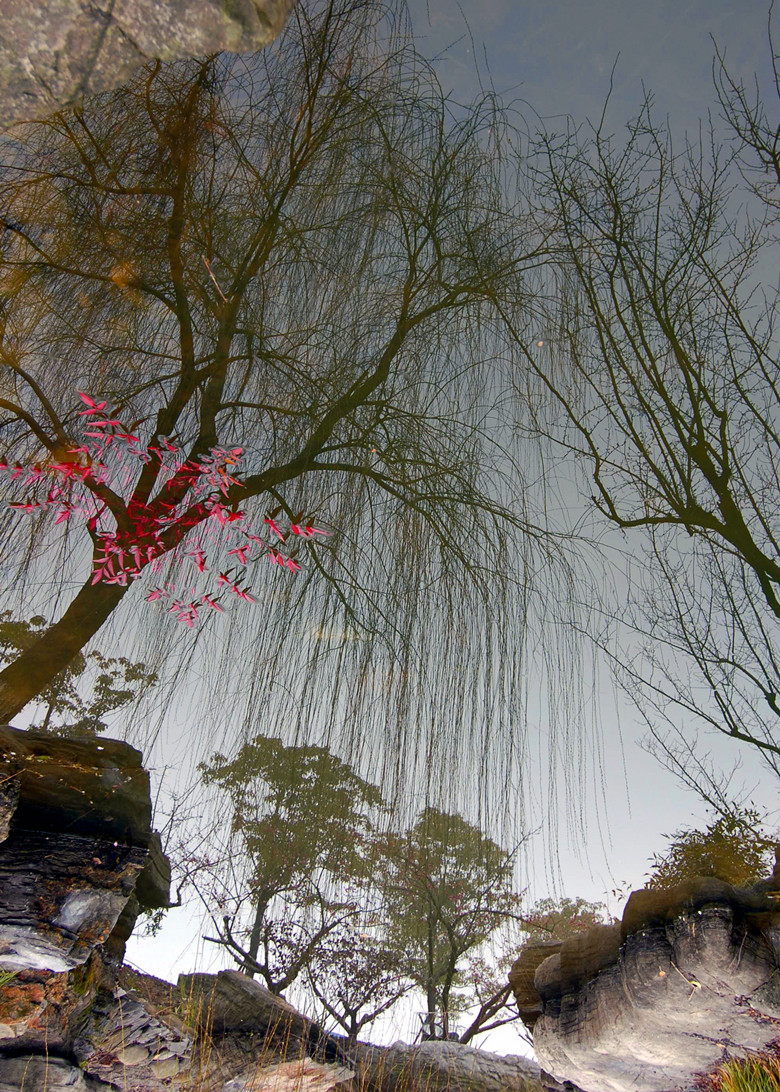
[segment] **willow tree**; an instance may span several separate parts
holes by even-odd
[[[123,633],[132,627],[151,667],[190,635],[141,603],[144,575],[207,521],[206,506],[189,503],[193,467],[215,450],[243,449],[242,475],[221,496],[222,507],[262,526],[270,511],[325,520],[332,534],[316,548],[303,540],[298,576],[267,566],[247,572],[256,605],[211,620],[212,697],[223,713],[235,698],[254,719],[271,685],[301,687],[297,708],[311,704],[314,682],[327,717],[385,703],[394,724],[436,720],[419,709],[451,675],[445,664],[473,645],[450,715],[472,728],[480,707],[487,718],[519,662],[531,549],[546,542],[524,516],[522,488],[506,440],[508,376],[495,295],[524,296],[524,273],[541,260],[542,245],[523,211],[520,179],[504,155],[506,126],[491,100],[466,111],[451,109],[429,69],[417,57],[393,12],[370,0],[335,0],[298,8],[282,38],[263,54],[148,67],[126,87],[26,130],[7,156],[0,198],[3,210],[2,412],[7,461],[44,469],[19,502],[39,503],[51,483],[46,469],[80,444],[80,390],[138,438],[137,463],[123,491],[81,469],[105,521],[54,527],[51,508],[15,514],[3,523],[7,580],[36,581],[43,560],[61,611],[56,622],[0,676],[0,721],[13,718],[122,606]],[[129,548],[157,536],[126,582],[93,581],[106,532]],[[423,687],[412,678],[426,641],[440,652]],[[499,654],[501,613],[518,624],[510,655]],[[166,443],[174,445],[188,465],[172,476],[161,469]],[[162,520],[172,507],[187,519]]]
[[[522,367],[544,385],[548,397],[537,402],[536,429],[575,460],[593,520],[618,530],[617,547],[635,558],[621,584],[623,600],[600,629],[599,638],[655,735],[657,749],[676,772],[721,809],[729,807],[726,790],[697,747],[704,728],[757,751],[775,772],[780,772],[780,649],[776,639],[780,612],[780,524],[778,520],[780,369],[777,324],[780,301],[776,276],[779,166],[777,102],[767,107],[717,63],[716,85],[723,116],[699,142],[675,147],[669,127],[654,121],[651,101],[622,132],[583,128],[541,135],[536,149],[536,196],[539,221],[547,225],[557,258],[556,274],[545,281],[547,328],[539,343],[516,338]]]

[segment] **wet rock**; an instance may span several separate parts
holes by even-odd
[[[68,1092],[91,1092],[103,1086],[83,1074],[79,1068],[66,1059],[27,1054],[0,1060],[0,1092],[18,1092],[23,1089],[57,1092],[64,1089]]]
[[[313,1021],[305,1017],[286,1001],[239,971],[226,970],[215,975],[200,973],[179,976],[178,984],[179,992],[202,1030],[215,1037],[250,1035],[267,1050],[282,1044],[286,1053],[298,1058],[309,1055],[320,1061],[346,1061],[340,1039],[326,1033]]]
[[[166,61],[193,56],[204,56],[224,50],[250,52],[264,48],[281,32],[295,0],[142,0],[4,0],[0,36],[0,99],[4,128],[21,121],[44,117],[78,100],[80,96],[110,90],[127,81],[137,69],[155,57]]]
[[[99,838],[103,841],[147,848],[151,838],[151,809],[149,774],[142,768],[141,752],[118,740],[62,739],[45,733],[20,730],[0,725],[0,764],[4,777],[20,786],[12,817],[14,828]]]
[[[749,1051],[762,1049],[780,1036],[780,906],[776,900],[780,879],[740,890],[713,878],[698,878],[667,891],[640,891],[631,895],[620,926],[600,926],[562,944],[559,951],[538,962],[539,951],[518,960],[513,969],[519,1001],[529,1014],[534,1033],[534,1047],[551,1089],[563,1085],[586,1092],[645,1092],[692,1087],[696,1074],[711,1070],[727,1056],[743,1056]],[[528,983],[528,971],[534,962],[535,1007]]]

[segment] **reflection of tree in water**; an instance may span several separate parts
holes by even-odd
[[[496,138],[503,122],[490,101],[452,117],[432,76],[405,41],[400,27],[370,4],[332,3],[315,19],[301,10],[277,47],[251,60],[226,57],[146,70],[127,88],[26,130],[3,180],[3,409],[8,460],[44,464],[78,441],[77,390],[89,391],[149,446],[168,436],[191,461],[217,446],[241,445],[246,451],[243,478],[223,499],[261,520],[270,507],[319,516],[338,532],[315,552],[304,545],[305,574],[249,570],[257,605],[211,621],[195,640],[140,603],[140,587],[91,583],[84,527],[53,535],[45,518],[17,516],[3,525],[20,586],[33,590],[44,565],[57,575],[45,596],[61,617],[0,676],[0,714],[7,720],[72,659],[122,603],[116,627],[134,627],[133,650],[184,700],[181,685],[201,649],[208,662],[208,704],[192,714],[193,734],[285,722],[290,733],[345,730],[344,743],[357,755],[369,749],[387,777],[407,758],[437,784],[457,741],[493,762],[514,747],[506,718],[520,684],[532,566],[547,571],[550,544],[528,521],[508,437],[507,367],[491,302],[493,295],[525,296],[523,276],[539,257]],[[154,520],[161,510],[159,459],[152,455],[123,493],[100,494],[122,532],[131,510]],[[165,500],[181,500],[187,483],[174,479]],[[183,530],[175,525],[164,536],[169,550]],[[407,735],[420,743],[419,760],[404,744]],[[23,519],[31,518],[29,547],[23,546]],[[557,601],[567,600],[559,571]]]

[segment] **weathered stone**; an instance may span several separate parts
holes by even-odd
[[[195,1016],[201,1029],[216,1037],[232,1034],[249,1034],[268,1045],[283,1044],[285,1051],[295,1057],[312,1056],[319,1061],[345,1061],[340,1040],[324,1032],[315,1022],[305,1017],[287,1002],[247,976],[237,971],[227,970],[214,975],[199,973],[180,976],[178,982],[179,991],[187,1007]]]
[[[111,90],[127,81],[137,69],[155,57],[165,61],[192,56],[204,56],[224,50],[246,53],[264,48],[281,32],[295,0],[92,0],[3,0],[0,30],[0,98],[4,126],[45,116],[77,101],[81,95]]]
[[[542,1007],[541,1015],[532,1011],[535,1050],[545,1073],[584,1092],[650,1092],[693,1085],[696,1073],[709,1071],[727,1055],[738,1056],[764,1048],[780,1035],[780,909],[775,898],[779,884],[761,884],[745,891],[711,878],[697,878],[667,892],[643,891],[631,895],[620,926],[599,927],[561,945],[561,949],[538,964],[533,985]],[[530,1008],[527,975],[518,983],[522,1005]]]
[[[41,1090],[48,1092],[58,1092],[66,1089],[70,1092],[89,1092],[105,1086],[85,1076],[78,1067],[63,1058],[29,1054],[24,1054],[8,1058],[0,1059],[0,1092],[18,1092],[22,1089],[34,1092]]]
[[[110,950],[117,960],[123,953],[125,936],[112,948],[110,943],[119,919],[132,901],[132,921],[139,910],[133,890],[152,852],[151,878],[145,889],[146,897],[158,905],[165,894],[166,870],[159,843],[150,833],[149,775],[142,769],[140,752],[117,740],[71,740],[6,727],[0,727],[0,783],[16,787],[3,795],[2,819],[5,837],[0,843],[0,971],[14,976],[0,987],[0,1074],[5,1070],[8,1053],[68,1053],[100,994],[112,997],[116,976],[106,968],[105,957]]]
[[[96,836],[105,841],[146,848],[151,839],[151,810],[149,776],[141,765],[141,753],[124,742],[108,739],[64,740],[46,733],[20,730],[0,725],[0,766],[4,776],[19,779],[20,795],[13,816],[13,825],[18,828],[86,836]]]
[[[384,1089],[423,1089],[427,1092],[541,1092],[540,1071],[538,1065],[526,1058],[518,1056],[505,1057],[454,1042],[433,1041],[414,1046],[398,1043],[388,1048],[359,1046],[355,1053],[361,1085]]]
[[[558,954],[562,945],[562,941],[543,941],[529,944],[524,947],[510,970],[508,978],[517,1004],[520,1016],[526,1026],[532,1031],[535,1022],[542,1013],[542,1000],[534,985],[535,974],[539,966],[552,955]]]
[[[271,1066],[259,1064],[250,1068],[239,1078],[232,1079],[223,1087],[222,1092],[346,1092],[356,1087],[354,1070],[343,1067],[319,1063],[308,1057],[299,1060],[283,1062]]]

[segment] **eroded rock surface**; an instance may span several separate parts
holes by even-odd
[[[510,977],[526,1022],[533,1027],[535,1050],[544,1071],[557,1081],[584,1092],[666,1092],[673,1089],[692,1089],[697,1074],[710,1071],[728,1056],[741,1057],[749,1051],[763,1049],[780,1037],[780,869],[772,877],[751,889],[739,889],[713,878],[697,878],[668,891],[641,891],[632,893],[619,926],[600,926],[561,944],[558,951],[547,955],[538,947],[524,950]]]
[[[502,1056],[454,1042],[431,1041],[414,1046],[398,1043],[386,1049],[364,1047],[358,1051],[358,1071],[364,1082],[373,1088],[393,1088],[434,1092],[542,1092],[539,1066],[523,1056]]]
[[[142,905],[149,909],[168,905],[168,868],[157,838],[152,836],[149,779],[138,751],[117,740],[69,740],[0,726],[0,746],[0,928],[0,1080],[16,1088],[8,1074],[19,1069],[21,1055],[70,1055],[101,994],[113,999],[116,968],[122,959],[127,928],[114,935],[123,914],[134,921]],[[57,1080],[65,1077],[58,1061]],[[32,1061],[23,1072],[36,1072]]]
[[[46,116],[77,101],[81,95],[110,90],[127,81],[137,69],[155,57],[166,61],[193,56],[203,56],[224,50],[246,53],[264,48],[279,34],[296,0],[94,0],[3,0],[0,15],[0,81],[1,127]]]

